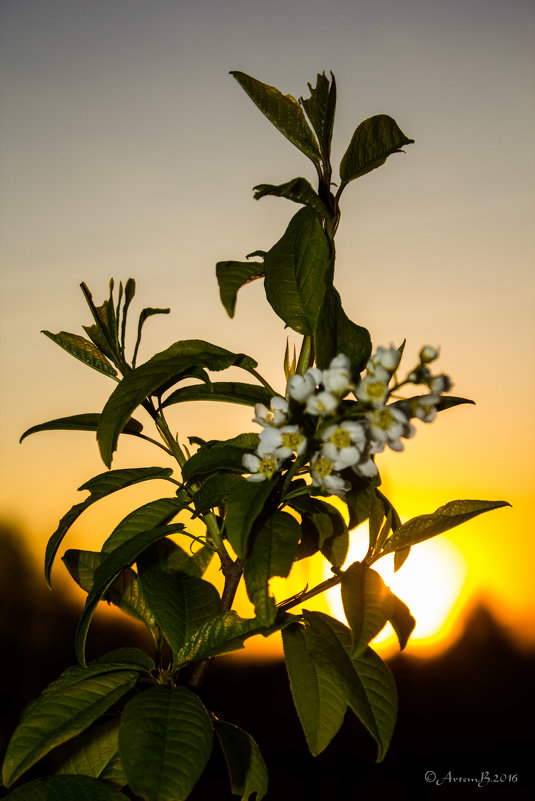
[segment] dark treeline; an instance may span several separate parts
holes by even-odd
[[[535,786],[533,756],[535,654],[521,653],[512,645],[488,611],[481,606],[467,622],[463,636],[444,654],[432,660],[420,660],[400,655],[389,662],[397,682],[400,699],[399,717],[391,748],[383,763],[376,765],[373,742],[353,715],[348,714],[340,733],[322,755],[313,759],[308,753],[291,698],[284,665],[278,662],[252,663],[240,658],[219,658],[207,672],[200,694],[207,706],[224,719],[242,726],[256,737],[270,770],[270,789],[265,801],[354,801],[370,799],[400,801],[423,799],[532,799]],[[0,748],[1,755],[25,705],[36,696],[67,667],[75,663],[73,640],[80,609],[70,598],[49,591],[41,577],[33,571],[15,532],[5,529],[0,533],[0,707],[1,711]],[[95,621],[89,641],[88,658],[124,645],[150,648],[150,641],[134,623],[100,615]],[[223,757],[214,749],[212,764],[195,789],[190,801],[231,801]],[[23,779],[53,772],[59,756],[54,752]],[[509,776],[518,775],[517,782],[509,781]]]

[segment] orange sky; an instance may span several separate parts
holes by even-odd
[[[21,529],[39,561],[60,516],[79,499],[75,488],[103,469],[91,434],[43,433],[18,446],[19,434],[33,424],[61,415],[100,410],[114,385],[72,359],[39,334],[40,329],[77,331],[89,321],[78,286],[83,279],[102,300],[110,277],[136,277],[140,305],[172,306],[172,315],[148,322],[144,357],[178,339],[198,337],[253,355],[274,385],[281,387],[285,333],[265,301],[260,283],[243,290],[233,322],[219,305],[214,263],[273,245],[295,209],[280,199],[252,200],[252,186],[262,182],[278,183],[301,174],[313,181],[305,158],[269,125],[226,72],[238,68],[299,97],[321,69],[335,71],[340,92],[334,151],[340,159],[357,123],[375,113],[390,113],[416,144],[346,190],[337,245],[337,283],[349,316],[370,329],[375,345],[406,342],[407,367],[423,343],[441,345],[440,367],[455,380],[454,392],[478,402],[443,413],[432,426],[422,426],[403,454],[386,454],[377,459],[389,492],[403,518],[430,511],[454,497],[506,499],[514,506],[474,520],[448,536],[466,561],[465,603],[484,599],[517,639],[533,638],[533,535],[535,342],[533,97],[535,64],[532,47],[535,11],[531,2],[387,0],[333,0],[326,16],[322,2],[198,2],[191,8],[162,1],[73,4],[65,0],[2,3],[0,244],[2,264],[1,355],[2,403],[0,425],[2,453],[0,515]],[[73,530],[66,547],[97,547],[124,513],[164,488],[143,485],[86,513]],[[171,415],[180,436],[224,437],[252,427],[249,410],[219,406],[183,409]],[[114,467],[159,463],[159,455],[144,444],[124,442]]]

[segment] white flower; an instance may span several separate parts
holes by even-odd
[[[432,393],[436,393],[447,392],[451,389],[453,385],[450,378],[446,374],[442,374],[437,376],[432,377],[429,383],[429,387]]]
[[[375,353],[371,357],[366,368],[372,373],[373,368],[381,367],[389,373],[391,374],[395,372],[401,360],[401,352],[396,348],[392,346],[389,348],[379,347]]]
[[[382,374],[378,376],[367,373],[362,380],[356,390],[355,394],[358,399],[365,402],[370,403],[374,406],[382,406],[388,395],[388,381],[390,377],[387,373],[386,377]]]
[[[323,371],[323,385],[326,390],[338,395],[344,395],[348,390],[352,388],[351,373],[351,364],[349,358],[343,354],[340,354],[332,359],[330,363],[329,368]]]
[[[403,446],[400,438],[403,436],[408,438],[414,435],[415,429],[409,422],[405,414],[393,404],[373,411],[367,414],[370,428],[370,433],[372,442],[371,453],[377,453],[382,451],[387,444],[392,450],[399,451],[403,450]]]
[[[376,466],[374,461],[370,458],[366,460],[354,466],[353,467],[354,471],[362,476],[367,477],[372,477],[378,474],[378,470]]]
[[[422,347],[419,355],[421,364],[426,364],[431,362],[437,359],[439,355],[439,349],[429,345],[426,345]]]
[[[258,455],[262,456],[266,453],[271,453],[281,459],[285,459],[289,457],[294,453],[301,455],[306,448],[307,441],[297,425],[287,425],[280,428],[267,428],[262,431],[260,435],[260,442],[256,452]]]
[[[323,454],[320,450],[314,456],[311,461],[311,472],[313,485],[320,487],[334,495],[342,495],[350,489],[350,484],[334,472],[335,468],[333,461]]]
[[[435,394],[431,394],[413,399],[410,403],[411,415],[427,423],[432,422],[436,416],[437,408],[436,408],[441,399],[439,395]]]
[[[324,443],[322,452],[335,463],[335,469],[339,470],[354,465],[359,461],[367,443],[365,430],[362,424],[351,420],[329,426],[322,434],[322,440]]]
[[[288,382],[288,392],[290,397],[299,402],[303,403],[315,392],[316,382],[312,376],[308,372],[303,375],[296,374],[291,376]]]
[[[271,399],[269,410],[264,404],[256,404],[255,409],[255,416],[252,420],[264,427],[273,426],[278,427],[287,423],[288,404],[286,400],[280,396],[276,396]]]
[[[243,456],[242,461],[243,465],[251,474],[246,479],[252,482],[258,482],[270,479],[279,467],[280,461],[275,454],[265,453],[260,456],[248,453]]]
[[[324,416],[332,413],[336,410],[339,401],[337,397],[328,391],[321,391],[316,395],[312,395],[308,397],[305,411],[312,415]]]

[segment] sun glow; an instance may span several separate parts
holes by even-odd
[[[464,605],[464,591],[467,566],[459,549],[447,538],[442,537],[421,543],[413,548],[408,559],[396,574],[393,569],[393,557],[385,557],[373,566],[381,575],[390,589],[407,604],[416,620],[416,626],[407,646],[407,651],[416,655],[429,656],[447,648],[458,635],[460,624],[460,613]],[[388,624],[374,640],[373,646],[384,656],[390,656],[400,649],[392,627]],[[327,593],[327,600],[332,612],[336,617],[345,622],[339,588],[335,587]],[[346,566],[363,557],[358,537],[353,537],[355,545],[350,548]]]

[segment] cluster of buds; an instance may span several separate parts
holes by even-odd
[[[443,392],[451,389],[451,381],[447,375],[433,376],[427,365],[438,357],[438,350],[426,345],[420,352],[420,363],[404,381],[390,386],[401,359],[401,349],[379,347],[369,360],[365,373],[358,383],[353,383],[349,358],[343,354],[336,355],[327,369],[309,368],[303,375],[295,374],[289,378],[285,397],[273,396],[269,408],[262,404],[256,405],[254,421],[262,426],[256,451],[243,456],[243,465],[250,474],[247,480],[257,482],[269,479],[296,458],[301,460],[300,470],[309,472],[313,485],[330,495],[343,495],[351,487],[340,472],[351,467],[359,476],[370,477],[377,474],[374,456],[387,446],[396,452],[403,449],[402,438],[411,438],[416,431],[410,421],[413,417],[430,423],[434,418]],[[428,394],[387,404],[393,392],[408,383],[423,383],[429,388]],[[351,391],[357,401],[343,400]]]

